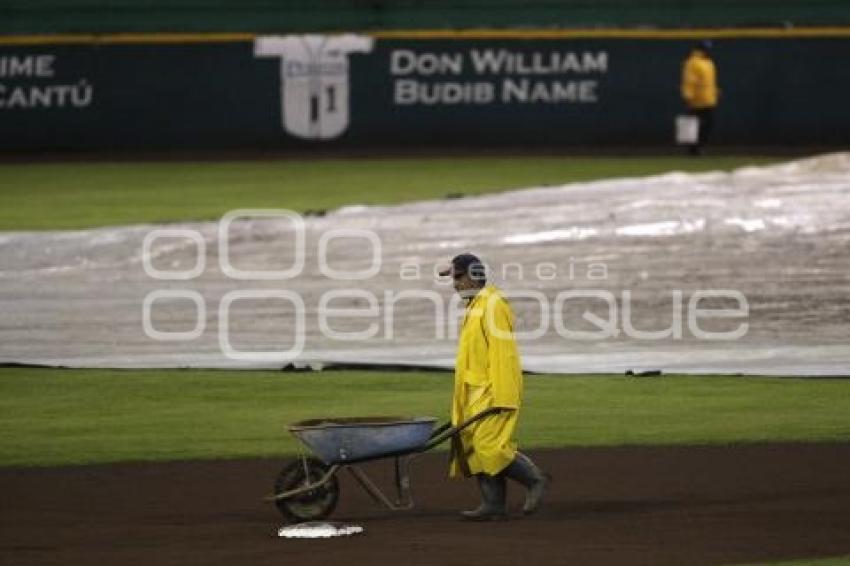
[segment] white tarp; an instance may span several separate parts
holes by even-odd
[[[233,352],[287,350],[303,338],[296,362],[348,362],[452,366],[454,352],[452,290],[434,277],[433,270],[458,252],[475,251],[490,265],[493,280],[513,297],[525,366],[532,371],[613,372],[658,368],[666,371],[783,374],[850,374],[850,154],[844,152],[772,166],[696,174],[679,173],[537,188],[469,198],[427,201],[395,206],[352,206],[304,220],[303,270],[289,280],[235,279],[221,272],[219,226],[216,222],[108,228],[82,231],[0,233],[0,361],[91,367],[281,367],[287,360],[258,356],[227,357],[221,350],[222,305],[229,302],[227,340]],[[227,232],[227,254],[236,269],[262,271],[291,268],[297,247],[291,222],[258,218],[234,221]],[[736,340],[710,340],[694,335],[688,321],[694,295],[713,290],[739,292],[749,305],[746,319],[702,319],[700,327],[719,333],[746,322],[747,334]],[[155,280],[146,273],[142,262],[144,237],[155,229],[188,230],[201,236],[156,239],[151,245],[151,265],[162,272],[204,269],[190,280]],[[142,329],[145,298],[155,291],[175,292],[184,298],[159,298],[151,303],[151,327],[179,341],[155,341]],[[377,273],[364,280],[338,280],[320,271],[320,254],[335,272],[363,272],[377,264]],[[594,340],[576,339],[570,331],[596,332],[599,319],[610,319],[618,336]],[[639,334],[671,327],[677,319],[682,335],[649,339]],[[339,332],[363,332],[369,339],[347,340],[329,337],[321,323]],[[734,300],[708,298],[696,307],[739,308]],[[327,309],[353,308],[360,316],[335,313],[323,322]],[[273,296],[229,300],[238,291]],[[198,239],[206,249],[204,266],[198,266]],[[369,231],[380,241],[380,255],[374,258],[375,244],[364,232]],[[347,236],[327,238],[330,230],[354,230]],[[297,319],[294,294],[303,302],[302,320]],[[600,297],[574,296],[595,291]]]

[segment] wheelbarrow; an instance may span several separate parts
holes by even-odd
[[[274,494],[266,498],[274,503],[287,522],[292,523],[325,519],[333,513],[339,498],[339,483],[336,474],[346,469],[361,487],[378,503],[393,511],[412,509],[415,505],[410,484],[410,463],[413,457],[438,446],[481,419],[500,410],[492,407],[455,426],[448,422],[435,429],[436,417],[380,417],[315,419],[298,422],[290,426],[289,431],[316,456],[304,455],[284,467],[277,477],[274,487]],[[394,497],[389,498],[358,464],[391,458],[394,462]]]

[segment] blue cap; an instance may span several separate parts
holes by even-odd
[[[451,260],[451,265],[439,272],[439,275],[444,276],[469,273],[472,278],[476,280],[485,280],[486,276],[486,272],[484,264],[476,255],[467,252],[456,256]]]

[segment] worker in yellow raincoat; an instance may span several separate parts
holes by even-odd
[[[715,109],[718,103],[719,95],[716,67],[710,55],[714,44],[709,40],[704,40],[694,46],[682,67],[681,94],[683,100],[688,109],[688,113],[698,119],[698,132],[696,142],[688,146],[688,151],[693,155],[700,155],[713,130]]]
[[[484,265],[474,254],[466,253],[452,259],[451,266],[440,273],[444,276],[452,275],[454,288],[468,302],[460,333],[456,365],[451,419],[454,426],[489,409],[498,409],[461,432],[453,443],[450,470],[451,477],[475,475],[484,501],[476,510],[463,512],[462,517],[471,520],[490,520],[506,518],[506,477],[515,480],[527,489],[524,514],[534,513],[539,507],[548,479],[527,456],[517,451],[514,435],[522,402],[523,380],[519,355],[513,332],[513,315],[509,303],[493,285],[487,285]]]

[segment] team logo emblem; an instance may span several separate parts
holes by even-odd
[[[349,122],[349,53],[369,53],[373,47],[374,40],[366,36],[348,34],[335,36],[311,35],[298,35],[258,37],[254,44],[255,57],[280,57],[281,116],[283,129],[294,136],[306,139],[332,139],[338,137],[347,129]]]

